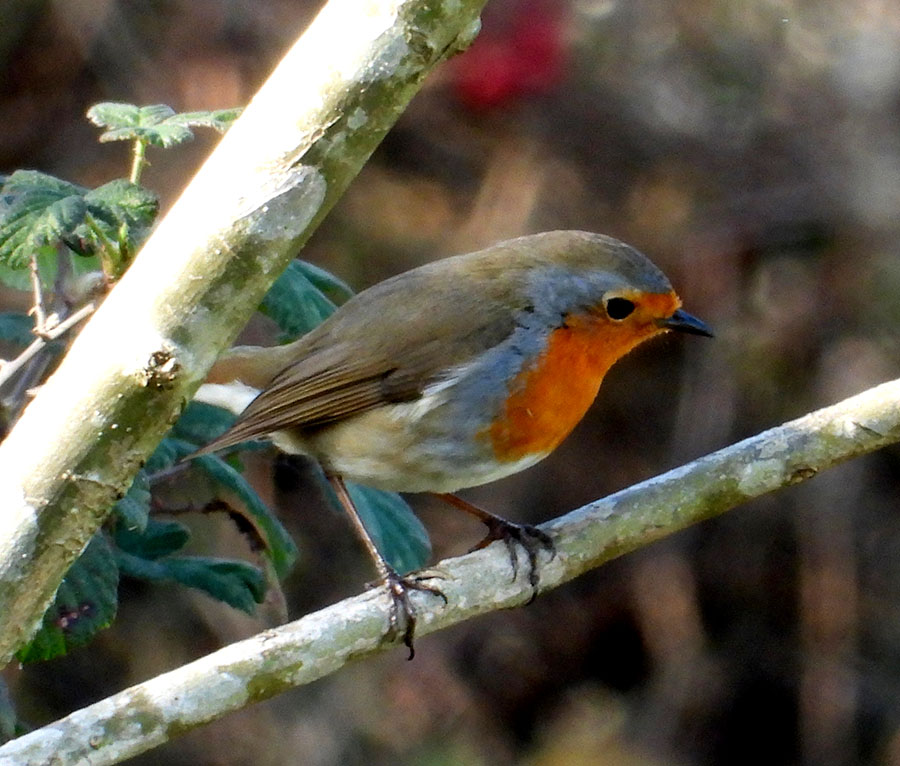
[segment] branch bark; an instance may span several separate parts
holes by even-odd
[[[177,415],[218,354],[236,335],[279,273],[295,255],[373,151],[435,64],[473,39],[484,0],[374,0],[361,9],[357,0],[331,0],[281,63],[151,237],[130,269],[84,329],[55,374],[47,381],[0,449],[0,667],[32,635],[62,578]]]
[[[111,765],[157,746],[186,731],[292,687],[310,683],[352,662],[387,649],[384,636],[388,623],[388,603],[379,588],[219,650],[199,660],[121,692],[0,747],[0,766],[36,766],[41,763]],[[611,559],[758,496],[806,480],[843,461],[900,441],[900,378],[753,437],[579,509],[543,526],[556,542],[557,556],[541,565],[541,591],[549,590]],[[434,569],[446,577],[439,583],[449,602],[417,592],[410,594],[418,611],[418,633],[420,637],[487,612],[522,605],[530,596],[530,586],[522,578],[512,582],[506,546],[497,543],[483,550],[442,562]]]

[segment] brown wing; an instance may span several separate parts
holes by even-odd
[[[415,270],[378,285],[352,299],[314,331],[295,342],[291,360],[246,409],[231,429],[201,450],[201,454],[285,429],[314,429],[388,403],[412,401],[447,368],[460,364],[505,338],[514,328],[514,317],[508,306],[508,283],[494,278],[496,274],[444,273],[434,264],[431,269]],[[469,279],[468,290],[457,290],[459,279]]]

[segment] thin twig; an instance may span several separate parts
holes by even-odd
[[[138,139],[134,143],[132,164],[129,179],[134,184],[138,184],[143,170],[148,163],[146,159],[146,152],[147,144],[143,139]]]
[[[34,333],[43,339],[47,330],[47,321],[43,303],[43,295],[39,268],[36,254],[32,252],[30,260],[30,274],[34,299],[33,305],[30,314],[35,318],[35,324]]]
[[[95,303],[91,302],[83,306],[59,324],[43,333],[34,341],[17,357],[11,360],[0,363],[0,387],[4,384],[32,359],[35,355],[51,341],[56,339],[80,322],[92,314],[96,307]]]

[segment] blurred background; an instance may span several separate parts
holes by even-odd
[[[467,499],[518,520],[538,522],[896,375],[900,360],[900,5],[884,0],[490,0],[478,42],[436,72],[302,254],[359,288],[426,261],[523,233],[566,227],[606,232],[643,249],[669,275],[689,309],[717,329],[715,341],[669,336],[635,352],[612,371],[591,414],[551,459],[516,477],[463,494]],[[140,765],[299,764],[512,765],[900,764],[900,449],[894,447],[728,513],[597,570],[519,610],[489,616],[419,641],[414,663],[399,649],[214,723],[132,761]],[[181,111],[244,105],[322,3],[291,0],[6,0],[0,6],[0,172],[32,167],[89,186],[128,174],[128,145],[100,145],[83,113],[96,101],[166,102]],[[34,727],[275,623],[280,607],[269,603],[252,619],[186,589],[123,583],[119,619],[91,645],[61,660],[4,671],[22,718]],[[301,561],[283,591],[291,619],[357,592],[373,572],[344,520],[324,502],[307,465],[259,452],[248,461],[255,484],[279,511],[301,548]],[[203,134],[191,145],[151,155],[143,180],[169,207],[216,139]],[[481,527],[428,497],[410,499],[433,536],[434,560],[463,552],[481,538]],[[225,518],[190,519],[199,549],[240,554],[243,541]],[[28,296],[0,291],[0,311],[28,306]],[[263,343],[273,328],[256,319],[246,337]]]

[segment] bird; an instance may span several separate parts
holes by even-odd
[[[519,546],[526,552],[533,597],[538,584],[538,555],[543,548],[553,554],[552,538],[536,527],[509,521],[455,496],[456,491],[492,482],[535,465],[559,445],[588,411],[610,366],[644,341],[670,331],[712,336],[709,326],[685,310],[666,276],[641,252],[614,238],[593,232],[562,230],[522,236],[473,252],[433,261],[380,282],[351,297],[319,325],[292,343],[273,347],[238,346],[225,353],[213,367],[197,398],[241,412],[232,427],[194,454],[205,454],[265,436],[283,453],[307,455],[320,465],[372,558],[391,598],[390,635],[401,631],[412,658],[415,612],[408,591],[424,589],[447,601],[440,589],[395,571],[376,548],[345,487],[346,479],[380,490],[435,494],[485,523],[489,532],[478,548],[500,539],[506,543],[516,578]]]

